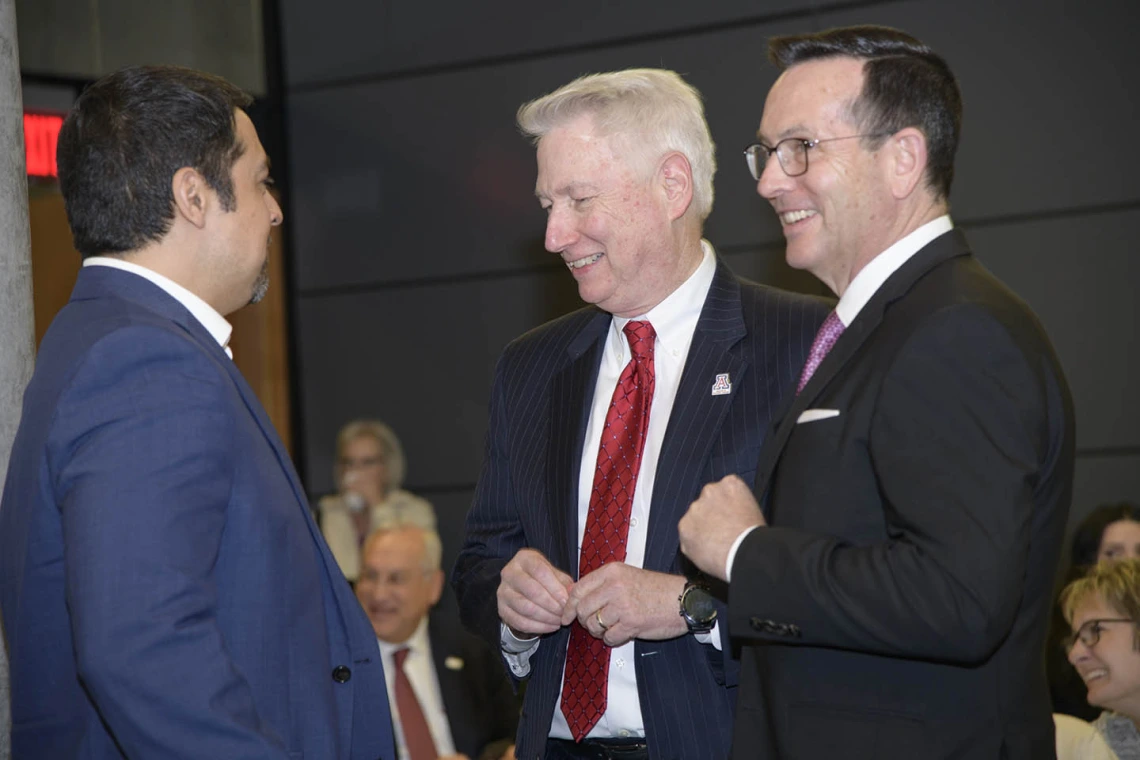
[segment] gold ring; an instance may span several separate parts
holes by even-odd
[[[600,628],[604,631],[608,630],[608,626],[602,621],[600,614],[600,609],[595,612],[595,618]]]

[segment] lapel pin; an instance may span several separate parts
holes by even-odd
[[[447,669],[455,671],[462,670],[464,667],[464,661],[462,658],[455,656],[449,656],[445,658],[444,664]]]
[[[711,394],[714,396],[730,394],[732,389],[729,373],[721,373],[716,375],[714,384],[712,385]]]

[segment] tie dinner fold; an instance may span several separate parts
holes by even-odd
[[[410,760],[437,760],[438,754],[428,724],[419,701],[404,670],[404,664],[411,649],[404,647],[394,652],[395,668],[394,678],[397,708],[406,747]]]
[[[802,391],[818,367],[845,329],[836,312],[832,310],[822,324],[814,340],[809,352],[809,356],[803,368],[796,390],[797,395]]]
[[[579,579],[611,561],[624,561],[633,499],[640,466],[655,384],[654,363],[655,330],[648,321],[632,321],[625,324],[624,331],[633,357],[623,371],[615,388],[601,437],[595,475],[583,539],[579,565]],[[610,648],[574,621],[568,647],[561,706],[575,741],[581,741],[596,724],[606,709]]]

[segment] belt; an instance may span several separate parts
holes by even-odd
[[[648,750],[645,738],[609,739],[585,739],[580,742],[551,738],[547,742],[547,758],[572,758],[578,760],[648,760]]]

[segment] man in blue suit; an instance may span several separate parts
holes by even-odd
[[[0,507],[0,602],[11,659],[14,758],[336,758],[370,760],[394,757],[382,667],[370,626],[310,517],[303,489],[263,409],[231,361],[226,315],[265,295],[267,241],[283,215],[271,193],[268,160],[247,114],[250,96],[217,77],[177,67],[124,68],[84,91],[60,133],[58,152],[60,182],[76,247],[86,258],[71,299],[45,335],[27,394]]]
[[[501,649],[513,676],[529,680],[515,749],[518,758],[726,758],[729,750],[737,668],[716,613],[725,609],[712,589],[685,575],[678,549],[677,521],[704,485],[732,473],[751,478],[771,413],[794,382],[826,309],[818,302],[737,279],[701,235],[713,201],[714,150],[698,92],[671,71],[630,70],[584,77],[519,109],[519,126],[537,142],[537,197],[548,215],[545,246],[566,264],[588,306],[524,335],[508,346],[497,367],[484,465],[453,579],[465,624]]]

